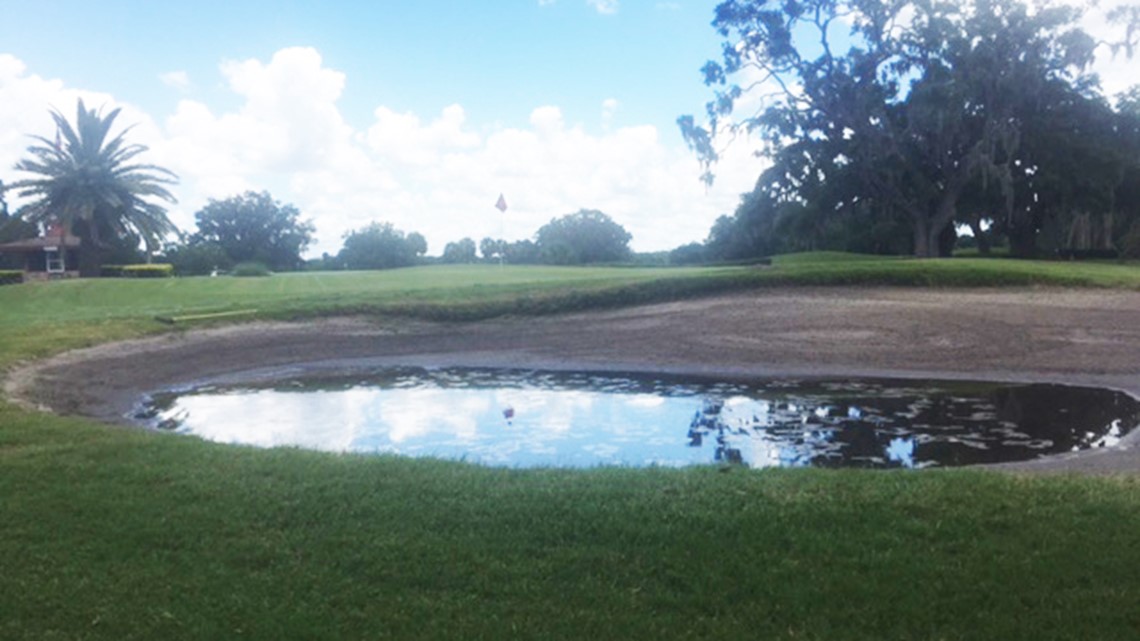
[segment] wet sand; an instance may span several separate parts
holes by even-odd
[[[209,380],[269,379],[315,369],[338,371],[386,365],[515,367],[546,369],[651,372],[740,377],[880,377],[1048,382],[1110,387],[1140,397],[1140,293],[1111,290],[924,290],[893,288],[812,288],[765,290],[624,309],[533,318],[508,318],[461,324],[351,318],[291,323],[258,323],[171,334],[74,351],[15,370],[4,383],[8,397],[52,410],[120,424],[143,393]],[[1140,474],[1140,430],[1135,430],[1118,447],[1001,466],[1017,470]]]

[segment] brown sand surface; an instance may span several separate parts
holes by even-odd
[[[270,379],[310,370],[345,370],[386,365],[473,366],[674,373],[729,376],[886,377],[1051,382],[1111,387],[1140,397],[1140,292],[1109,290],[925,290],[894,288],[814,288],[763,290],[671,303],[543,317],[505,318],[468,324],[347,318],[291,323],[258,323],[171,334],[74,351],[18,369],[5,380],[7,396],[56,411],[120,423],[143,393],[206,380]],[[1133,431],[1119,447],[1005,466],[1015,469],[1096,473],[1140,473],[1140,430]]]

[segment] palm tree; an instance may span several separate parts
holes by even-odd
[[[143,239],[150,255],[162,238],[178,231],[167,216],[165,207],[147,200],[153,197],[172,204],[177,201],[164,185],[177,184],[177,176],[165,168],[148,164],[129,164],[133,159],[149,149],[141,144],[125,144],[124,138],[130,127],[108,141],[108,132],[121,109],[115,109],[104,117],[99,111],[87,109],[80,98],[74,128],[61,113],[53,109],[50,113],[57,126],[56,141],[33,135],[38,143],[27,148],[30,157],[17,162],[15,169],[39,176],[10,184],[8,189],[17,191],[18,195],[35,199],[20,210],[24,219],[34,223],[62,225],[81,239],[79,270],[81,276],[98,276],[101,259],[108,237],[122,238],[132,233]]]

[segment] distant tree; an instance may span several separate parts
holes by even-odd
[[[83,276],[98,276],[104,253],[115,239],[125,239],[131,234],[146,243],[148,254],[158,248],[163,238],[178,231],[166,215],[166,209],[151,199],[174,203],[177,199],[164,187],[178,182],[175,174],[159,166],[133,162],[148,148],[138,144],[127,144],[124,138],[127,130],[108,140],[109,131],[121,110],[115,109],[104,117],[99,111],[87,109],[80,98],[74,127],[58,110],[50,113],[56,125],[57,140],[34,136],[37,143],[27,148],[30,157],[18,162],[15,169],[33,174],[38,177],[18,181],[9,186],[21,196],[34,199],[20,210],[22,219],[35,224],[63,224],[82,240],[78,269]]]
[[[208,275],[217,271],[226,272],[236,264],[218,243],[200,241],[175,244],[166,248],[163,253],[162,260],[172,265],[177,275],[183,276]]]
[[[575,213],[553,219],[536,232],[536,244],[543,261],[555,264],[580,264],[604,262],[617,262],[627,260],[630,255],[629,242],[632,237],[622,226],[600,211],[583,209]]]
[[[123,265],[146,263],[150,257],[140,249],[143,245],[142,240],[135,234],[129,232],[121,236],[108,239],[101,256],[102,264]]]
[[[693,242],[675,248],[668,253],[668,263],[674,265],[690,265],[702,263],[708,261],[706,247],[701,243]]]
[[[2,181],[0,181],[0,243],[4,243],[36,237],[39,231],[36,225],[26,221],[19,216],[14,216],[10,214],[4,195],[5,187]]]
[[[426,254],[428,247],[426,239],[423,235],[418,232],[411,232],[405,237],[409,248],[417,259],[422,257]]]
[[[420,233],[413,232],[407,235],[389,223],[374,222],[361,229],[352,231],[345,235],[343,247],[338,255],[339,262],[349,269],[357,270],[372,269],[387,269],[413,265],[426,251],[426,241]]]
[[[485,237],[480,241],[479,246],[480,254],[484,260],[489,261],[497,259],[501,257],[505,257],[505,251],[508,243],[504,240]]]
[[[277,203],[268,192],[249,192],[222,200],[210,200],[206,206],[195,214],[198,229],[191,239],[191,244],[212,243],[220,247],[234,264],[244,262],[259,262],[276,271],[297,270],[304,264],[301,255],[313,240],[314,227],[310,222],[301,220],[299,211],[294,205]]]
[[[535,264],[540,262],[540,256],[539,249],[536,243],[530,240],[525,239],[509,243],[505,243],[503,247],[504,258],[506,262],[513,264]]]
[[[24,220],[17,216],[10,215],[4,195],[5,188],[2,181],[0,181],[0,244],[36,237],[39,231],[37,226]],[[23,265],[23,259],[19,256],[10,256],[0,255],[0,269],[20,269]]]
[[[449,243],[445,247],[442,257],[443,263],[472,263],[476,262],[476,245],[473,239],[469,238],[463,238],[461,240]]]
[[[346,269],[339,256],[330,254],[324,251],[320,257],[306,260],[304,271],[332,271]]]

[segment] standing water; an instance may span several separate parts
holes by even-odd
[[[134,418],[156,427],[228,443],[460,459],[483,464],[525,467],[542,466],[648,465],[677,466],[718,462],[760,467],[905,467],[952,466],[1025,460],[1052,454],[1113,445],[1140,421],[1140,402],[1113,390],[1055,385],[944,381],[864,380],[830,381],[763,380],[736,382],[631,375],[534,372],[499,370],[401,368],[382,370],[349,378],[302,378],[265,385],[206,386],[156,394],[145,401]]]

